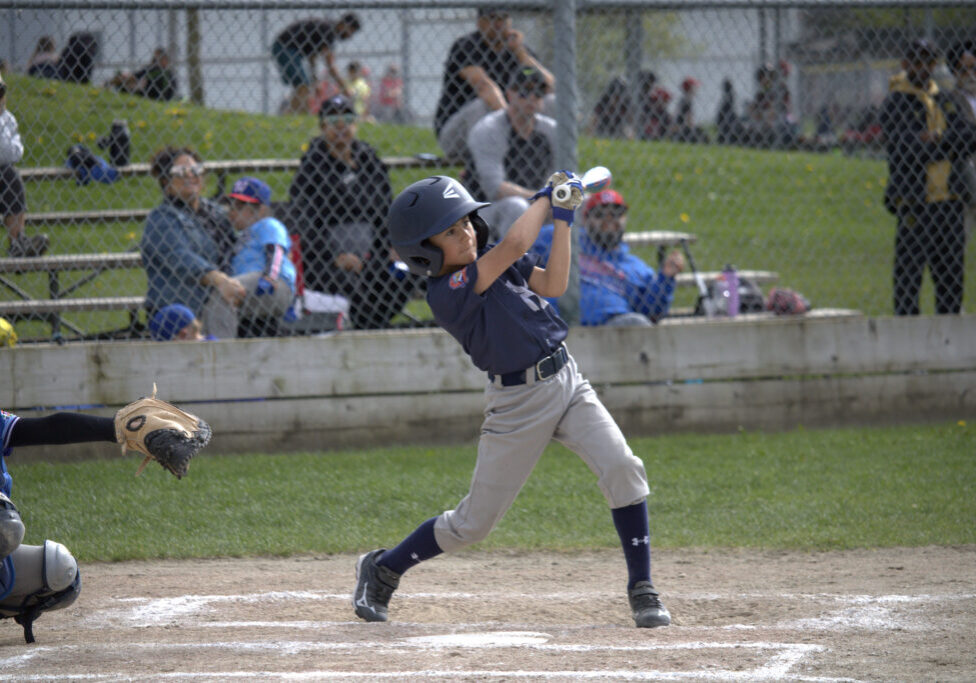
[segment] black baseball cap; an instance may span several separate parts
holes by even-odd
[[[905,57],[909,62],[926,63],[936,61],[941,57],[941,53],[935,45],[928,40],[923,38],[919,38],[910,42],[906,50]]]
[[[515,71],[509,81],[508,88],[516,92],[544,95],[547,90],[547,83],[542,73],[534,67],[530,66],[521,67]]]
[[[327,116],[336,115],[355,114],[355,110],[350,99],[343,95],[337,95],[323,101],[320,107],[319,114],[319,118],[321,119]]]
[[[510,8],[502,5],[486,5],[478,8],[477,15],[479,19],[484,17],[507,18],[510,14]]]

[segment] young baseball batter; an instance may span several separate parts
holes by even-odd
[[[580,455],[596,476],[609,505],[624,551],[628,572],[628,596],[637,627],[652,627],[670,625],[670,617],[651,581],[648,515],[645,499],[649,491],[642,462],[631,451],[619,428],[579,370],[564,343],[568,327],[543,297],[559,297],[567,287],[570,262],[570,228],[574,210],[583,201],[582,184],[574,175],[558,171],[498,244],[487,247],[488,227],[476,211],[483,207],[456,180],[443,176],[429,177],[406,188],[392,203],[389,221],[393,246],[412,271],[429,276],[427,299],[437,322],[460,342],[476,366],[487,373],[487,406],[470,490],[456,508],[425,521],[396,547],[371,551],[359,557],[353,604],[357,615],[367,621],[387,621],[389,600],[406,570],[443,552],[454,551],[485,538],[509,508],[550,440],[556,439]],[[526,254],[552,208],[555,230],[549,261],[541,268],[536,256]]]

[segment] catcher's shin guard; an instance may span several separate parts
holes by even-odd
[[[66,608],[75,601],[81,591],[81,579],[76,560],[63,544],[48,540],[42,546],[22,545],[12,553],[15,581],[9,594],[0,601],[0,618],[12,618],[24,628],[25,642],[34,643],[33,623],[42,612]]]
[[[0,491],[0,560],[11,554],[22,542],[25,532],[24,525],[16,507],[6,494]]]

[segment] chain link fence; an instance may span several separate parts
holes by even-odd
[[[369,328],[430,325],[421,282],[404,269],[387,242],[386,211],[393,196],[412,182],[437,172],[460,178],[476,197],[494,203],[485,213],[499,238],[549,172],[563,166],[610,168],[615,195],[597,191],[578,216],[578,272],[563,313],[586,324],[602,324],[629,310],[652,321],[725,309],[702,304],[702,294],[720,296],[726,264],[737,269],[741,312],[763,308],[772,289],[791,289],[819,308],[856,309],[872,315],[971,311],[976,286],[964,267],[976,180],[971,159],[976,146],[976,66],[971,67],[976,11],[969,3],[879,3],[869,6],[745,3],[515,2],[490,7],[433,0],[353,4],[253,1],[84,3],[35,0],[0,2],[0,54],[6,91],[0,157],[6,241],[0,261],[0,311],[22,340],[195,335],[198,330],[218,337],[320,333],[339,327]]]

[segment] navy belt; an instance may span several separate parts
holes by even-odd
[[[565,346],[561,344],[553,353],[543,358],[527,369],[499,375],[489,373],[488,378],[496,387],[507,387],[528,384],[549,379],[560,371],[568,361],[568,352]]]

